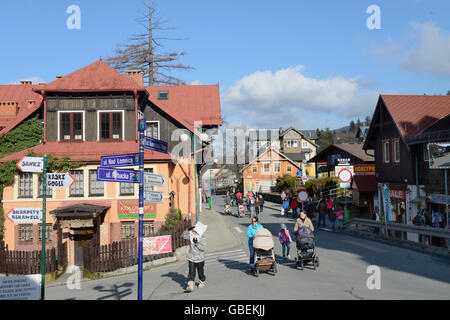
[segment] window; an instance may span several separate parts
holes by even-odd
[[[22,242],[33,242],[33,225],[31,224],[20,224],[19,227],[19,241]]]
[[[292,166],[291,165],[287,165],[286,170],[286,172],[292,172]]]
[[[74,113],[60,112],[60,141],[83,141],[83,113],[79,112]]]
[[[264,171],[265,173],[269,173],[270,171],[270,163],[264,163]]]
[[[302,146],[303,148],[307,148],[308,146],[308,144],[305,140],[303,143],[302,141]]]
[[[144,221],[143,224],[143,236],[146,237],[153,236],[154,234],[154,221]]]
[[[427,145],[423,145],[424,155],[424,161],[430,161],[430,157],[429,150],[427,147]]]
[[[295,140],[293,141],[292,142],[292,147],[297,148],[299,143],[299,141]]]
[[[28,172],[20,172],[19,175],[19,192],[18,196],[21,198],[32,198],[33,196],[33,174]]]
[[[134,195],[135,191],[135,184],[133,183],[120,183],[120,195]]]
[[[305,160],[309,160],[310,158],[310,154],[309,153],[305,153]]]
[[[52,236],[53,234],[52,229],[53,231],[52,224],[46,224],[46,228],[45,233],[46,242],[51,242],[52,240]],[[42,241],[42,224],[39,224],[38,227],[38,240],[41,241]]]
[[[390,151],[389,145],[389,141],[387,140],[383,142],[383,162],[385,163],[389,163],[390,161],[389,153]]]
[[[42,175],[39,179],[39,186],[38,193],[38,197],[41,198],[43,197],[43,177]],[[51,188],[47,187],[46,196],[47,197],[52,197],[52,192],[53,188]]]
[[[395,163],[400,163],[400,150],[399,139],[395,139],[394,141],[393,139],[393,159]]]
[[[158,94],[158,99],[161,100],[167,100],[168,98],[168,96],[169,92],[167,91],[159,91]]]
[[[121,239],[128,239],[135,238],[135,222],[133,221],[129,222],[121,222]]]
[[[99,112],[100,120],[100,140],[122,140],[122,112]]]
[[[75,170],[71,171],[71,174],[75,180],[75,181],[69,190],[70,196],[75,197],[80,197],[84,196],[84,187],[83,170]]]
[[[152,138],[159,140],[159,121],[147,121],[146,124],[146,130],[145,135]]]
[[[257,173],[258,169],[257,171],[257,166],[253,166],[252,169],[252,173]]]
[[[89,170],[89,178],[90,176],[89,183],[90,193],[88,193],[92,196],[103,196],[104,194],[104,182],[102,181],[97,181],[97,170]]]
[[[280,172],[281,170],[281,164],[279,162],[275,162],[277,163],[274,163],[274,172]]]

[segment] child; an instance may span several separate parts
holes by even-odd
[[[198,272],[199,280],[198,288],[202,288],[205,286],[205,282],[206,278],[204,274],[205,255],[206,245],[206,239],[203,234],[206,232],[207,226],[200,222],[198,222],[194,227],[184,231],[182,237],[190,240],[190,248],[188,254],[189,271],[188,282],[188,287],[185,289],[189,292],[194,291],[196,271]]]
[[[342,229],[343,223],[343,211],[341,207],[340,209],[337,213],[338,226],[338,230]]]
[[[289,231],[287,229],[285,224],[281,224],[281,229],[278,235],[280,243],[281,243],[282,247],[282,252],[283,258],[287,256],[288,259],[290,259],[290,244],[292,241]]]

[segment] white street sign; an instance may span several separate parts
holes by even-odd
[[[71,187],[72,184],[76,181],[70,173],[47,173],[47,187],[50,188],[66,188]]]
[[[340,186],[342,188],[344,188],[349,189],[350,187],[350,183],[349,182],[347,183],[342,183],[341,181]]]
[[[43,170],[43,158],[39,157],[24,157],[15,165],[23,172],[42,172]]]
[[[25,207],[23,208],[15,208],[8,212],[6,215],[7,218],[14,223],[37,223],[41,222],[42,218],[42,208],[31,208]]]
[[[34,274],[32,275],[16,276],[0,277],[0,300],[40,300],[41,296],[41,282],[42,278],[41,274]]]
[[[154,191],[144,191],[144,202],[155,203],[162,203],[163,201],[163,194],[162,192]]]
[[[151,173],[145,172],[144,173],[144,185],[159,186],[165,186],[165,179],[163,175],[159,175]]]

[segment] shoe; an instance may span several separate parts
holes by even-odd
[[[290,254],[289,256],[288,254],[287,259],[291,259]]]
[[[199,281],[198,288],[200,289],[204,287],[205,286],[205,282],[204,282],[200,280]]]
[[[187,286],[186,291],[191,292],[193,291],[195,286],[195,282],[193,281],[189,281],[188,284],[188,288]]]

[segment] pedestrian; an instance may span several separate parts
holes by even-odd
[[[282,202],[282,206],[284,211],[284,215],[288,216],[288,215],[290,204],[289,198],[286,196]]]
[[[299,205],[298,201],[296,197],[293,197],[291,201],[290,202],[290,206],[292,210],[292,213],[293,217],[297,217],[297,211],[299,207]]]
[[[328,215],[330,222],[330,228],[334,230],[335,229],[336,213],[333,209]]]
[[[332,198],[328,198],[330,199],[326,202],[326,205],[328,210],[328,214],[330,214],[332,211],[334,207],[334,202]]]
[[[264,199],[262,195],[260,193],[259,196],[258,195],[260,202],[260,213],[263,212],[264,204]]]
[[[290,243],[292,242],[292,238],[291,237],[288,229],[287,229],[285,224],[281,224],[281,229],[278,235],[280,243],[281,243],[282,247],[282,255],[284,259],[287,256],[288,259],[290,259]]]
[[[306,211],[302,210],[300,214],[300,217],[298,218],[294,227],[294,233],[297,233],[298,229],[299,229],[304,226],[308,227],[312,231],[314,231],[314,227],[312,222],[307,216]]]
[[[324,200],[320,200],[319,205],[318,203],[319,221],[318,226],[319,228],[323,226],[325,229],[326,225],[326,218],[328,211],[327,205],[325,204]]]
[[[337,213],[337,219],[338,223],[337,226],[338,230],[342,229],[343,225],[343,211],[342,206]]]
[[[263,226],[258,222],[258,218],[259,217],[256,216],[252,217],[252,222],[248,227],[247,232],[248,240],[248,244],[250,253],[250,257],[249,266],[252,272],[254,272],[254,266],[255,252],[253,246],[254,235],[257,230],[263,228]]]
[[[286,196],[286,195],[285,191],[282,191],[281,195],[281,199],[282,201],[285,200]]]
[[[189,269],[188,280],[188,285],[185,291],[191,292],[194,290],[196,273],[198,273],[199,282],[198,287],[199,289],[204,287],[206,279],[204,272],[205,257],[206,243],[206,239],[204,236],[208,226],[198,221],[195,226],[183,232],[182,237],[190,241],[189,247],[188,258],[188,265]]]
[[[260,200],[259,196],[256,196],[255,199],[255,212],[257,216],[259,215],[260,211]]]

